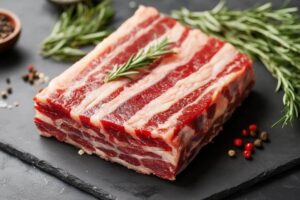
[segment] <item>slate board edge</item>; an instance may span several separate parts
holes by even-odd
[[[68,184],[73,186],[93,196],[103,200],[117,200],[117,198],[111,194],[110,194],[102,189],[95,186],[84,181],[64,170],[56,167],[52,165],[48,162],[43,160],[41,160],[35,156],[29,153],[24,152],[12,146],[12,145],[1,142],[0,143],[0,150],[9,154],[19,159],[25,163],[26,163],[35,167],[67,183]]]
[[[206,200],[212,200],[225,198],[233,195],[237,193],[238,192],[244,192],[248,189],[256,184],[264,181],[272,177],[280,174],[287,171],[300,166],[300,158],[298,158],[290,161],[284,164],[277,166],[276,168],[270,169],[258,175],[251,179],[233,187],[216,193],[206,198],[203,199]]]
[[[65,182],[70,185],[93,196],[102,200],[118,200],[114,195],[110,194],[104,190],[86,182],[64,170],[56,167],[44,160],[41,160],[32,154],[21,151],[9,144],[3,143],[5,142],[0,142],[0,150],[9,154],[19,159],[24,162],[37,168],[51,175],[52,175],[60,180]],[[264,172],[247,181],[228,189],[221,191],[217,192],[214,194],[203,199],[209,200],[214,199],[222,199],[230,196],[235,194],[235,193],[244,191],[254,185],[267,179],[271,177],[279,174],[296,167],[300,165],[300,158],[298,158],[288,162],[277,167]]]

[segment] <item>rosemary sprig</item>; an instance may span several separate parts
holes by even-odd
[[[101,41],[107,36],[109,35],[110,31],[106,30],[106,26],[114,14],[112,8],[110,4],[110,0],[105,0],[98,4],[94,6],[91,1],[88,0],[83,3],[79,3],[66,9],[61,15],[58,21],[55,25],[50,35],[43,42],[41,50],[41,54],[45,57],[50,57],[56,60],[71,61],[77,60],[82,57],[86,54],[86,52],[78,48],[83,46],[92,44],[96,44]]]
[[[284,94],[283,96],[284,114],[274,125],[279,123],[283,126],[299,117],[300,105],[300,21],[297,12],[297,8],[287,8],[273,9],[271,3],[268,3],[242,11],[235,10],[231,10],[225,6],[225,2],[221,1],[216,7],[209,11],[195,12],[190,11],[185,8],[181,10],[173,11],[172,16],[185,24],[198,28],[207,33],[225,40],[231,43],[242,51],[260,60],[268,70],[278,81],[276,91],[283,90]]]
[[[113,71],[109,72],[107,77],[106,78],[106,82],[111,81],[116,79],[120,77],[127,77],[131,75],[138,74],[139,72],[138,70],[145,67],[163,55],[171,53],[173,53],[173,51],[168,49],[168,48],[172,43],[167,40],[169,39],[165,38],[159,42],[156,42],[148,47],[148,48],[141,49],[137,54],[131,56],[128,61],[120,66],[114,66]]]

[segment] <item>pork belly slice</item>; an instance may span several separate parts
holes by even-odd
[[[203,146],[211,141],[221,130],[222,126],[236,108],[249,93],[254,84],[254,74],[251,61],[247,56],[237,51],[232,45],[206,35],[198,30],[192,30],[181,25],[175,20],[161,14],[154,8],[141,6],[131,18],[86,56],[60,75],[51,81],[48,87],[38,94],[34,98],[36,111],[35,122],[42,136],[57,138],[60,141],[74,145],[89,154],[95,154],[104,159],[121,164],[140,173],[153,174],[164,179],[175,180],[177,174],[187,166]],[[108,83],[104,82],[105,76],[114,66],[125,63],[133,54],[166,37],[173,43],[171,48],[178,53],[165,55],[151,64],[132,79],[122,78]]]

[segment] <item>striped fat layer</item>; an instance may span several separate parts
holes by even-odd
[[[127,121],[125,127],[128,127],[130,129],[142,129],[145,124],[155,115],[169,108],[180,99],[203,85],[216,76],[218,72],[223,70],[227,65],[233,59],[237,52],[233,46],[229,44],[226,44],[207,64],[194,73],[183,79],[178,81],[175,85],[162,95],[149,103],[144,108],[140,110],[132,117]]]
[[[50,82],[48,87],[41,92],[35,97],[42,102],[46,102],[46,100],[49,96],[51,94],[58,89],[63,89],[69,86],[73,82],[74,78],[81,74],[81,72],[87,68],[89,64],[93,64],[94,60],[97,60],[98,57],[113,47],[117,41],[123,40],[122,43],[128,41],[122,39],[126,39],[126,36],[131,36],[132,32],[135,32],[143,29],[142,27],[149,24],[142,24],[148,21],[148,23],[154,20],[159,17],[159,13],[156,9],[142,6],[140,6],[138,10],[135,12],[134,16],[125,21],[118,29],[118,30],[113,33],[96,46],[94,50],[77,62],[71,67],[69,68],[63,73],[55,78]],[[139,26],[142,26],[137,30],[135,29]]]
[[[222,71],[212,76],[212,79],[211,79],[203,85],[187,95],[181,98],[168,109],[153,116],[147,123],[144,128],[149,129],[154,129],[159,126],[164,130],[170,126],[163,126],[164,123],[169,120],[174,123],[180,124],[176,116],[180,116],[184,111],[194,103],[198,101],[199,102],[195,104],[200,104],[199,100],[203,97],[201,104],[206,104],[204,100],[205,100],[204,96],[207,96],[211,90],[206,91],[211,85],[217,83],[222,79],[221,82],[222,84],[223,79],[234,70],[238,70],[248,65],[248,58],[241,54],[237,54],[233,60],[224,67]],[[188,112],[188,116],[192,113]],[[199,95],[201,98],[199,99]],[[211,89],[214,90],[214,88]]]
[[[138,50],[146,45],[152,40],[158,37],[176,24],[176,21],[167,17],[164,17],[161,22],[157,24],[154,28],[144,35],[136,39],[134,43],[130,45],[125,48],[109,62],[100,69],[101,70],[96,71],[90,75],[85,83],[82,87],[79,87],[72,91],[70,95],[66,98],[63,96],[56,98],[56,102],[62,105],[68,110],[74,106],[80,103],[85,97],[87,93],[99,87],[103,84],[105,84],[104,80],[104,76],[108,71],[112,70],[113,66],[122,64],[126,62],[130,57],[132,55],[138,52]]]
[[[165,77],[169,72],[173,71],[177,67],[186,63],[193,57],[195,53],[205,45],[208,39],[208,37],[198,31],[194,30],[189,33],[188,37],[179,49],[177,54],[171,58],[163,61],[158,67],[151,71],[149,75],[140,80],[135,84],[130,87],[125,89],[118,97],[109,102],[105,104],[98,110],[97,110],[96,114],[91,117],[91,121],[96,124],[99,124],[99,119],[115,110],[117,108],[122,104],[132,97],[138,94],[150,86],[154,85]]]
[[[176,113],[169,117],[167,121],[162,124],[158,125],[158,129],[153,130],[154,135],[159,133],[159,130],[164,130],[164,131],[169,133],[173,133],[175,129],[178,124],[178,118],[179,120],[180,116],[183,116],[184,112],[185,111],[187,107],[196,106],[197,106],[197,104],[204,96],[208,94],[212,91],[214,91],[211,98],[213,99],[214,94],[218,94],[219,91],[216,89],[222,88],[222,87],[226,81],[227,80],[231,78],[227,76],[228,77],[224,77],[220,78],[217,82],[215,82],[203,91],[199,97],[192,102],[186,106],[182,108]],[[224,106],[224,103],[228,103],[224,101],[220,105],[218,104],[217,103],[218,109],[215,111],[219,114],[215,114],[215,116],[219,116],[225,112],[226,106]],[[170,136],[172,135],[166,134],[166,136]],[[228,100],[226,99],[225,99],[226,101]],[[208,128],[210,127],[205,127]]]
[[[248,73],[246,66],[249,65],[249,58],[244,55],[238,54],[236,61],[231,64],[225,72],[223,72],[219,79],[216,80],[213,85],[204,92],[193,102],[187,106],[183,107],[180,111],[170,117],[166,122],[161,124],[158,128],[165,131],[171,134],[164,134],[165,137],[171,137],[175,130],[178,129],[178,124],[184,124],[190,122],[183,122],[182,119],[186,119],[186,115],[192,115],[192,119],[200,115],[197,109],[200,110],[202,102],[201,102],[208,93],[212,91],[211,95],[208,96],[210,100],[209,104],[213,104],[216,103],[216,111],[214,114],[213,118],[206,118],[207,123],[207,127],[204,127],[203,131],[206,132],[214,122],[217,119],[225,113],[226,115],[226,110],[229,103],[227,98],[223,98],[223,96],[218,97],[221,90],[226,86],[230,86],[232,81],[239,80],[238,85],[239,89],[233,93],[243,93],[248,84],[253,80],[253,76],[249,76],[249,74],[244,75],[242,74]],[[231,100],[231,102],[235,102],[235,95]],[[153,132],[157,133],[157,129]],[[237,61],[240,58],[241,62]],[[219,100],[216,100],[217,96]]]
[[[68,100],[73,101],[72,96],[77,88],[87,87],[87,84],[91,85],[97,80],[101,82],[105,75],[106,75],[106,71],[107,71],[112,68],[115,64],[111,63],[116,60],[122,55],[122,56],[126,55],[126,51],[124,51],[126,48],[134,45],[138,45],[142,46],[143,43],[141,42],[137,44],[137,39],[144,36],[149,35],[150,35],[149,32],[154,32],[155,34],[155,30],[160,30],[162,29],[157,29],[157,27],[161,27],[163,23],[164,22],[162,21],[167,19],[163,17],[160,17],[153,22],[155,23],[150,24],[145,28],[140,31],[136,34],[131,36],[127,41],[120,45],[107,56],[105,56],[102,60],[100,64],[99,64],[85,76],[81,79],[77,81],[74,82],[65,92],[63,96],[64,102],[68,102]],[[150,39],[144,43],[146,44],[152,40]],[[93,77],[93,81],[90,80],[92,75]],[[168,30],[168,27],[165,27],[165,30]],[[95,73],[97,73],[97,76],[95,76]],[[129,55],[126,56],[129,57]]]
[[[160,156],[161,156],[161,160],[168,162],[174,165],[176,165],[178,155],[177,152],[172,153],[165,151],[164,152],[161,148],[155,147],[145,146],[141,146],[140,148],[147,152],[152,152]],[[37,110],[36,113],[35,118],[36,118],[54,127],[62,132],[66,134],[64,130],[60,127],[61,124],[66,123],[63,119],[58,119],[54,120],[41,113]],[[100,143],[96,144],[95,141],[88,141],[94,144],[93,146],[96,147],[105,147],[105,149],[110,149],[114,151],[120,151],[115,147],[116,145],[111,143],[111,146],[105,145],[104,143]],[[89,129],[87,129],[83,127],[78,124],[76,125],[78,126],[74,127],[74,124],[70,124],[70,126],[75,128],[81,131],[88,133],[93,136],[98,136],[95,132]],[[146,158],[153,159],[153,157],[149,157],[146,155],[142,155],[144,156],[133,154],[134,155],[130,155],[139,159]],[[118,144],[122,147],[131,147],[127,144],[119,141]],[[47,137],[53,136],[51,134],[43,132],[41,132],[41,134]],[[109,141],[108,136],[109,138],[109,134],[105,135],[107,141]],[[86,150],[85,151],[89,153],[89,152],[90,151]],[[189,130],[190,132],[190,129],[186,129]]]
[[[154,99],[160,96],[164,93],[170,88],[174,86],[179,80],[183,79],[196,71],[200,68],[204,66],[219,50],[224,44],[223,42],[214,38],[209,38],[207,42],[200,48],[187,63],[178,66],[167,74],[160,80],[156,83],[146,88],[142,91],[125,102],[112,112],[102,118],[102,122],[109,121],[119,124],[123,124],[133,116],[137,112]]]
[[[101,101],[95,101],[93,106],[91,106],[87,109],[80,115],[80,119],[84,120],[85,121],[89,120],[89,118],[95,114],[95,113],[103,104],[108,102],[120,95],[122,91],[126,88],[130,87],[135,84],[141,79],[142,79],[150,73],[154,69],[160,65],[164,60],[167,60],[174,56],[174,54],[168,54],[161,57],[157,60],[149,65],[145,70],[141,70],[139,74],[135,75],[133,79],[130,81],[125,78],[121,78],[127,80],[127,83],[118,88],[105,98],[100,100]],[[183,42],[186,40],[188,35],[191,30],[187,28],[184,28],[184,30],[179,39],[174,43],[170,45],[171,50],[172,49],[177,49],[182,46]]]
[[[98,88],[94,90],[87,94],[85,98],[79,105],[74,107],[71,112],[71,116],[75,119],[76,118],[82,113],[86,110],[89,109],[102,100],[107,97],[114,92],[119,88],[122,86],[124,86],[130,82],[130,80],[128,79],[121,79],[119,80],[113,81],[102,85]],[[179,40],[186,29],[181,25],[178,22],[174,27],[166,32],[166,33],[155,40],[153,40],[149,43],[147,45],[145,48],[147,48],[153,44],[167,37],[168,37],[169,41],[176,43]],[[173,50],[176,51],[175,47]]]

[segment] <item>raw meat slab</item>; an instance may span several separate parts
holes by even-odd
[[[240,52],[230,44],[206,35],[198,30],[187,28],[175,20],[160,13],[157,9],[140,5],[134,15],[128,19],[113,33],[97,46],[87,55],[51,81],[46,88],[39,92],[34,98],[36,114],[34,120],[41,135],[47,137],[54,137],[59,141],[68,143],[77,147],[87,154],[95,154],[106,160],[120,164],[128,168],[144,174],[153,174],[164,179],[175,180],[177,174],[184,170],[201,149],[215,137],[222,129],[223,124],[227,121],[235,110],[249,94],[255,82],[255,78],[251,59],[246,55]],[[157,44],[167,38],[172,43],[169,48],[177,53],[165,54],[149,65],[147,70],[142,70],[130,79],[122,77],[114,81],[104,82],[108,72],[116,66],[123,64],[141,49]]]
[[[19,79],[25,72],[25,66],[33,62],[38,69],[53,77],[61,73],[70,64],[62,64],[43,59],[37,54],[39,43],[49,32],[51,28],[48,24],[55,24],[55,19],[52,8],[44,1],[33,1],[27,4],[21,4],[7,0],[1,2],[1,6],[9,8],[19,15],[25,28],[17,50],[11,52],[0,58],[0,87],[5,88],[4,77],[11,76],[15,91],[10,100],[17,100],[21,103],[20,108],[9,110],[0,110],[0,143],[9,143],[12,147],[36,156],[37,160],[33,164],[57,175],[61,178],[80,188],[89,190],[80,183],[83,181],[90,184],[94,196],[101,196],[98,189],[101,188],[119,199],[201,199],[209,197],[224,197],[234,192],[239,191],[269,176],[300,164],[300,128],[299,121],[295,122],[294,127],[286,127],[282,130],[281,127],[270,128],[271,124],[281,115],[282,105],[282,94],[273,94],[276,83],[260,63],[253,64],[257,75],[257,82],[254,90],[226,125],[224,132],[217,137],[215,143],[205,147],[187,169],[173,182],[164,181],[157,178],[138,174],[123,167],[103,161],[95,156],[78,156],[76,149],[68,145],[59,143],[55,140],[42,138],[38,136],[32,120],[34,113],[32,106],[32,98],[37,91],[24,83]],[[233,160],[227,157],[226,153],[231,144],[232,140],[245,125],[256,121],[262,128],[270,132],[271,142],[266,145],[265,149],[256,153],[254,161],[248,162],[240,157]],[[194,9],[209,9],[218,1],[204,2],[198,2],[186,1],[181,4],[170,1],[149,2],[141,1],[141,3],[152,5],[167,13],[173,8],[178,8],[185,5]],[[129,1],[115,1],[115,7],[119,10],[117,18],[119,24],[133,13],[130,9],[126,9]],[[231,1],[237,7],[244,8],[255,3],[252,1]],[[52,171],[39,160],[43,160],[60,169]],[[75,181],[64,172],[68,172],[80,178],[81,182]],[[32,157],[24,157],[24,154],[15,154],[29,161]],[[39,20],[31,21],[39,15]],[[2,145],[2,149],[10,149]],[[294,5],[300,6],[295,0]],[[32,30],[41,30],[33,33]]]

